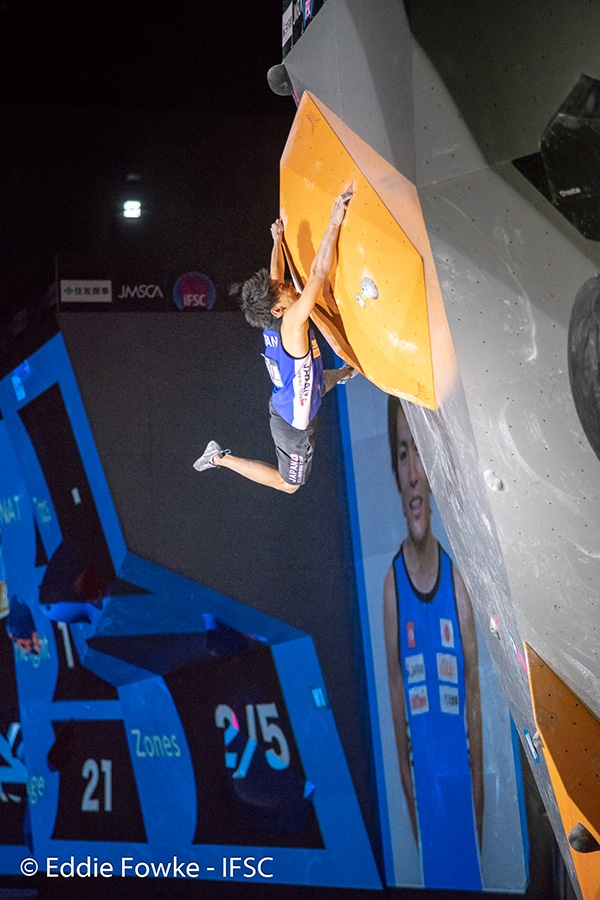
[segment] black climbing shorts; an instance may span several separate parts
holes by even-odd
[[[270,423],[271,433],[275,444],[279,473],[285,482],[292,485],[301,485],[306,483],[310,474],[314,449],[316,429],[316,417],[311,421],[307,429],[302,430],[295,428],[286,422],[276,411],[269,401]]]

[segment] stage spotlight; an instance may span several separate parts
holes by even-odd
[[[126,218],[139,218],[141,215],[141,205],[140,201],[134,200],[126,200],[123,204],[123,216]]]

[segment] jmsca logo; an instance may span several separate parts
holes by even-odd
[[[178,277],[173,289],[173,299],[178,309],[182,310],[195,308],[208,310],[212,308],[216,300],[216,290],[212,281],[204,274],[197,272],[189,272]]]
[[[161,287],[155,284],[140,284],[135,286],[126,285],[122,285],[120,293],[118,295],[118,299],[145,299],[164,298]]]

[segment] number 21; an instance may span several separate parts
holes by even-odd
[[[112,760],[100,759],[100,770],[97,762],[92,758],[88,758],[84,763],[82,770],[82,777],[89,780],[83,795],[81,806],[82,811],[97,812],[100,810],[100,802],[98,798],[93,796],[99,781],[99,772],[101,771],[104,777],[104,784],[103,811],[108,812],[112,812]]]

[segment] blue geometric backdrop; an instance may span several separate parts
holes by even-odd
[[[5,619],[13,644],[2,629],[0,659],[4,687],[0,741],[1,768],[0,873],[18,873],[21,859],[33,854],[44,871],[46,859],[106,862],[117,876],[126,857],[129,876],[159,865],[183,864],[193,878],[377,888],[381,885],[333,718],[311,637],[300,631],[134,555],[127,550],[62,337],[57,333],[0,381],[0,581],[5,581],[11,612]]]

